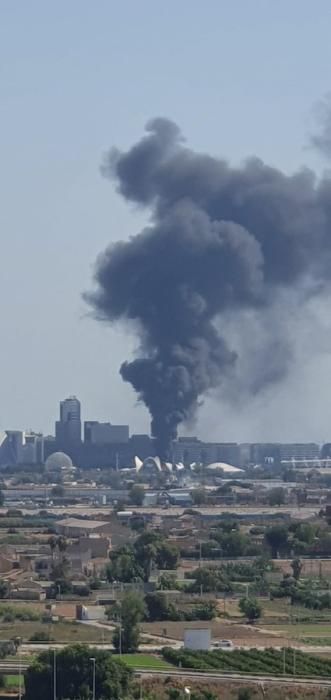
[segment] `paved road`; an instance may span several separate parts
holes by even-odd
[[[29,664],[25,661],[20,664],[18,660],[16,661],[0,661],[0,673],[2,673],[8,675],[17,675],[20,671],[21,669],[21,673],[24,673],[27,669]]]
[[[171,669],[171,671],[149,670],[136,670],[137,675],[145,677],[151,676],[164,677],[179,677],[185,679],[200,680],[204,679],[222,682],[226,680],[265,685],[263,684],[292,685],[297,685],[312,686],[331,688],[331,679],[320,679],[304,678],[288,676],[271,676],[233,673],[228,672],[206,672],[179,670],[175,670]]]
[[[286,676],[272,676],[244,674],[221,672],[204,672],[185,670],[178,670],[170,669],[169,671],[136,669],[135,674],[140,677],[158,677],[162,678],[171,676],[181,678],[187,680],[206,680],[223,683],[225,680],[250,684],[259,685],[262,687],[267,684],[288,685],[311,687],[315,686],[320,687],[331,688],[331,680],[315,678],[317,679]],[[14,661],[0,661],[0,672],[9,675],[16,675],[20,672],[24,673],[28,667],[26,660],[20,664],[18,659]]]
[[[174,648],[180,648],[183,646],[183,642],[177,639],[165,637],[160,635],[156,635],[152,633],[144,633],[140,632],[140,638],[143,640],[152,640],[152,644],[145,644],[139,645],[140,651],[146,647],[151,651],[153,646],[160,649],[165,646],[168,646]],[[87,625],[103,630],[111,631],[115,630],[115,626],[110,624],[103,623],[98,621],[89,620],[87,621],[81,621],[81,624]]]

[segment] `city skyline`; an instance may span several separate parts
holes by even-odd
[[[26,427],[9,425],[1,427],[0,432],[22,433],[33,436],[53,437],[59,442],[63,441],[88,443],[95,442],[100,444],[107,443],[109,436],[109,428],[114,429],[115,433],[110,441],[127,442],[129,437],[142,435],[153,439],[150,426],[144,431],[135,431],[129,422],[119,423],[114,416],[102,418],[90,415],[88,411],[84,413],[84,406],[77,395],[71,394],[59,400],[54,422],[49,432],[44,432],[33,426]],[[237,436],[230,440],[224,439],[222,435],[217,435],[212,439],[205,438],[196,430],[185,430],[185,424],[177,437],[177,441],[186,440],[196,440],[213,444],[232,444],[243,445],[248,444],[255,445],[278,445],[282,444],[289,445],[317,445],[322,446],[331,442],[327,439],[322,441],[315,440],[308,435],[302,440],[288,439],[290,440],[280,439],[242,440]],[[68,430],[60,430],[64,427],[68,426]],[[117,430],[118,438],[114,439]]]
[[[159,469],[165,468],[171,471],[171,464],[180,470],[187,466],[201,463],[217,469],[221,468],[234,469],[252,464],[293,465],[293,460],[307,467],[313,464],[326,464],[325,457],[329,463],[330,443],[323,445],[309,441],[301,442],[264,442],[242,443],[238,441],[227,442],[223,440],[205,441],[195,435],[179,437],[170,442],[166,451],[160,454],[158,440],[151,435],[130,433],[130,425],[119,425],[92,420],[82,421],[81,404],[76,396],[70,395],[59,402],[59,415],[52,435],[9,429],[0,433],[0,466],[9,467],[47,464],[54,457],[55,462],[70,464],[83,469],[94,469],[107,468],[117,471],[122,468],[139,469],[148,460]]]

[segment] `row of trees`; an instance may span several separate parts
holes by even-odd
[[[302,605],[308,609],[320,610],[327,609],[331,609],[331,593],[329,589],[329,582],[321,580],[317,581],[313,579],[300,580],[301,563],[300,560],[293,560],[292,565],[293,575],[285,574],[279,585],[271,587],[270,592],[272,598],[289,598],[292,605],[298,604]]]
[[[176,604],[168,601],[167,596],[163,593],[157,592],[155,593],[150,593],[145,596],[145,619],[148,621],[158,621],[171,620],[178,621],[183,620],[187,621],[200,620],[211,620],[216,617],[217,611],[215,601],[200,602],[185,609],[181,608]]]
[[[191,491],[191,497],[194,505],[199,506],[204,505],[213,500],[213,493],[202,487],[198,487]],[[270,506],[280,506],[286,502],[286,490],[282,487],[276,487],[271,489],[270,489],[266,497]],[[225,484],[221,486],[216,490],[216,494],[228,495],[233,485],[239,485],[243,488],[247,488],[248,493],[251,489],[250,485],[244,481],[240,482],[236,481],[229,481]]]
[[[255,527],[249,535],[241,532],[238,522],[226,519],[221,521],[210,531],[209,540],[201,544],[201,552],[203,557],[213,557],[213,553],[217,556],[227,557],[256,556],[261,553],[261,546],[266,555],[276,558],[281,555],[288,556],[293,554],[296,556],[313,554],[326,555],[331,554],[331,529],[326,523],[317,523],[293,522],[289,524],[276,524],[269,527]],[[257,536],[262,535],[260,541],[252,542],[252,535]],[[195,550],[196,556],[198,556],[198,544]]]

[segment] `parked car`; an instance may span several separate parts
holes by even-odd
[[[234,645],[232,641],[230,640],[218,640],[212,644],[213,649],[232,650],[234,649]]]

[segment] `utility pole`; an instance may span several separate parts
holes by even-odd
[[[285,675],[286,671],[286,649],[284,646],[283,651],[283,675]]]

